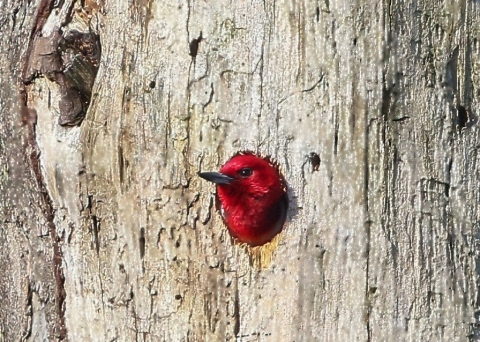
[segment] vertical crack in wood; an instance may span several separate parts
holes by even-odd
[[[338,148],[339,132],[339,116],[338,111],[335,111],[333,116],[334,128],[334,139],[333,152],[334,156],[336,156],[338,152]]]
[[[259,112],[257,115],[257,126],[258,138],[257,153],[258,153],[262,144],[261,131],[261,117],[263,113],[264,101],[264,95],[263,91],[264,87],[264,68],[265,46],[265,37],[263,37],[262,42],[261,49],[261,53],[260,57],[259,62],[256,66],[253,75],[256,71],[259,66],[259,70],[258,74],[260,79],[260,103]],[[276,111],[275,126],[277,133],[279,130],[279,113],[280,112]],[[278,154],[278,151],[275,151],[275,154]]]
[[[238,277],[235,277],[235,288],[234,309],[234,321],[235,319],[234,328],[234,335],[237,339],[240,331],[240,325],[241,321],[240,312],[240,299],[238,285]]]
[[[96,215],[96,206],[93,195],[87,195],[87,204],[86,208],[87,214],[91,220],[90,228],[89,230],[92,236],[91,247],[93,249],[95,249],[97,258],[97,270],[99,275],[98,277],[101,294],[101,300],[103,312],[105,312],[105,293],[103,284],[102,277],[100,254],[100,240],[99,235],[101,228],[101,222],[100,218]]]
[[[97,259],[99,256],[99,250],[100,246],[99,241],[99,221],[96,215],[91,215],[92,223],[91,221],[91,226],[93,238],[94,247],[97,255]]]
[[[25,314],[27,317],[27,321],[25,325],[24,331],[22,335],[22,341],[26,341],[30,338],[32,334],[33,317],[33,307],[32,303],[33,293],[31,285],[29,279],[27,279],[25,291],[26,292],[25,307]],[[1,331],[0,329],[0,336],[2,336]]]
[[[366,323],[367,341],[371,341],[371,336],[370,317],[372,305],[371,298],[369,277],[370,267],[370,253],[371,231],[371,221],[369,215],[369,176],[370,178],[369,169],[369,129],[368,110],[365,114],[364,123],[365,127],[364,148],[364,158],[363,162],[364,166],[364,214],[365,223],[364,224],[366,236],[366,248],[365,252],[366,256],[365,294],[366,305]]]

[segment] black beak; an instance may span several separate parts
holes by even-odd
[[[197,175],[206,180],[212,182],[216,184],[229,184],[235,179],[228,176],[218,172],[202,172]]]

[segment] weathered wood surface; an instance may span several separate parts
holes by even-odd
[[[0,199],[2,227],[0,237],[0,340],[147,341],[474,341],[480,339],[478,285],[479,222],[478,105],[480,78],[478,1],[381,2],[363,1],[120,1],[37,1],[29,3],[6,1],[0,3],[0,119]],[[291,204],[287,224],[269,264],[263,269],[251,264],[247,250],[232,244],[213,205],[213,187],[195,176],[198,171],[215,170],[235,152],[247,149],[277,158],[289,183]],[[89,30],[100,37],[101,57],[86,116],[80,127],[59,126],[66,86],[44,68],[28,78],[35,38],[70,28]],[[320,155],[321,165],[315,171],[307,158],[312,151]]]

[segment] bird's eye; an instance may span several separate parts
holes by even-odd
[[[248,168],[243,168],[239,170],[238,173],[241,177],[247,177],[251,176],[253,172],[252,169]]]

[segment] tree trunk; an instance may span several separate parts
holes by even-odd
[[[479,144],[477,114],[480,67],[478,34],[480,6],[477,1],[387,1],[209,1],[38,0],[31,2],[1,1],[0,70],[0,213],[3,224],[0,236],[0,341],[232,341],[475,341],[480,339],[479,316]],[[245,149],[276,158],[288,183],[290,204],[286,225],[276,242],[254,249],[232,242],[214,206],[214,187],[196,176],[198,171],[215,171],[234,153]]]

